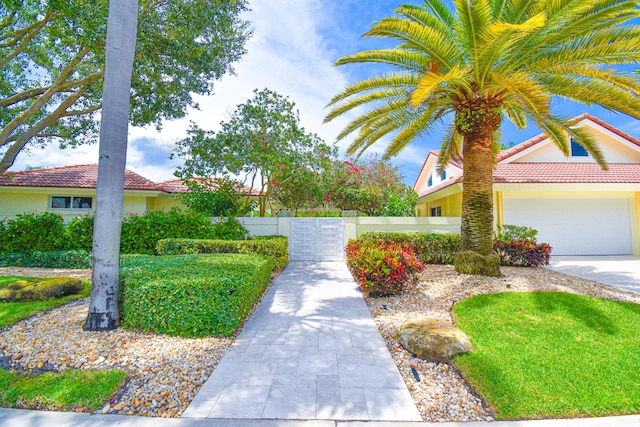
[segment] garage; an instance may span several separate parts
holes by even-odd
[[[528,226],[538,230],[538,242],[548,242],[552,248],[552,255],[632,255],[631,208],[629,200],[624,198],[594,199],[586,199],[573,198],[561,199],[549,198],[545,199],[513,198],[504,197],[503,202],[503,216],[505,224]]]

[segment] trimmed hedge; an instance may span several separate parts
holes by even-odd
[[[373,240],[383,240],[392,241],[411,248],[420,261],[426,264],[453,264],[455,253],[460,249],[460,235],[456,234],[443,234],[412,232],[365,232],[361,234],[360,239]]]
[[[83,250],[68,250],[66,251],[38,251],[27,253],[16,253],[0,254],[0,267],[14,266],[19,267],[61,268],[76,269],[85,269],[92,268],[92,254]]]
[[[266,256],[273,260],[276,270],[281,270],[289,263],[288,250],[288,238],[285,236],[262,236],[260,237],[255,237],[251,240],[211,240],[189,239],[164,239],[157,242],[156,251],[159,255],[198,254],[229,253],[250,254],[254,254]]]
[[[231,254],[215,254],[217,255],[129,256],[123,258],[120,279],[120,292],[122,327],[184,337],[197,337],[221,335],[229,336],[242,325],[249,312],[260,299],[270,280],[273,264],[269,258],[257,255]]]

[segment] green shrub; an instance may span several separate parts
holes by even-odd
[[[218,254],[213,255],[145,256],[141,255],[124,257],[122,265],[120,281],[122,325],[127,328],[186,337],[198,337],[220,335],[229,336],[241,326],[247,315],[261,297],[269,282],[273,265],[270,259],[258,255]]]
[[[418,259],[425,264],[452,264],[454,259],[455,253],[460,249],[460,235],[456,234],[445,234],[410,232],[363,232],[360,237],[361,239],[372,240],[382,240],[395,242],[404,246],[411,247]]]
[[[525,226],[509,225],[499,225],[496,232],[495,239],[498,240],[508,242],[512,242],[524,240],[536,241],[538,231],[533,228]]]
[[[18,215],[15,219],[8,220],[4,232],[4,245],[3,249],[5,253],[17,252],[50,251],[65,249],[67,241],[63,219],[59,214],[50,212],[44,212],[40,214],[32,213],[26,213]]]
[[[0,221],[0,254],[4,253],[5,251],[5,231],[6,227],[5,222],[6,218],[5,220]]]
[[[418,273],[424,270],[423,264],[416,258],[412,249],[408,246],[404,246],[398,243],[386,240],[359,240],[350,240],[346,248],[347,265],[359,284],[363,293],[373,296],[390,296],[401,292],[412,282],[416,279]]]
[[[125,217],[122,224],[121,243],[121,253],[154,254],[158,240],[169,238],[189,238],[200,239],[215,238],[215,233],[210,218],[198,213],[186,213],[176,209],[168,211],[149,211],[144,216],[132,215]]]
[[[92,257],[89,252],[82,250],[68,250],[66,251],[50,251],[42,252],[38,251],[26,253],[16,253],[0,254],[0,267],[14,266],[19,267],[61,268],[76,269],[86,269],[92,267]]]
[[[246,240],[249,236],[249,232],[243,225],[243,224],[234,217],[226,217],[213,224],[215,239],[224,240]]]
[[[88,252],[92,252],[94,217],[93,215],[85,215],[87,216],[77,217],[71,220],[67,226],[67,231],[69,246],[72,249],[83,250]]]
[[[0,301],[7,302],[22,302],[45,301],[79,293],[84,290],[84,283],[78,278],[58,277],[56,278],[51,278],[22,280],[7,284],[0,288]]]
[[[289,262],[288,251],[288,238],[285,236],[262,236],[255,237],[250,240],[211,240],[189,239],[164,239],[158,242],[156,250],[159,255],[196,254],[230,253],[251,254],[263,255],[272,259],[276,270],[280,270],[286,266]]]

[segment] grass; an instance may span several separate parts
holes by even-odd
[[[65,411],[70,411],[80,408],[90,412],[99,409],[114,396],[122,386],[126,378],[126,373],[121,370],[104,370],[100,371],[80,370],[68,370],[61,372],[49,372],[38,374],[21,373],[0,369],[0,407],[11,407]]]
[[[47,301],[27,302],[0,302],[0,328],[11,324],[28,317],[37,312],[45,310],[62,305],[71,300],[89,296],[90,289],[90,281],[83,280],[85,287],[83,291],[75,295],[71,295],[61,298]],[[4,286],[19,280],[32,280],[35,278],[21,277],[17,277],[0,277],[0,287]]]
[[[599,299],[565,293],[533,292],[489,294],[473,297],[455,304],[454,313],[456,325],[466,332],[475,347],[475,352],[456,357],[455,362],[470,383],[495,408],[497,419],[523,419],[588,417],[640,413],[640,305]]]

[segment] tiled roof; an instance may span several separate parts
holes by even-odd
[[[170,193],[184,193],[188,192],[188,187],[183,183],[181,179],[173,179],[158,183],[158,186],[162,188],[163,191]],[[245,186],[244,189],[246,194],[253,196],[259,196],[260,194],[259,190],[250,188]],[[211,182],[211,188],[217,188],[215,182]]]
[[[494,173],[494,183],[640,183],[640,164],[608,164],[608,170],[603,170],[597,163],[566,163],[518,163],[498,164]]]
[[[27,171],[7,172],[0,176],[0,186],[29,187],[48,187],[71,188],[96,188],[97,184],[98,165],[94,164],[89,164],[37,169]],[[151,181],[126,169],[125,174],[125,190],[163,191],[161,188]]]

